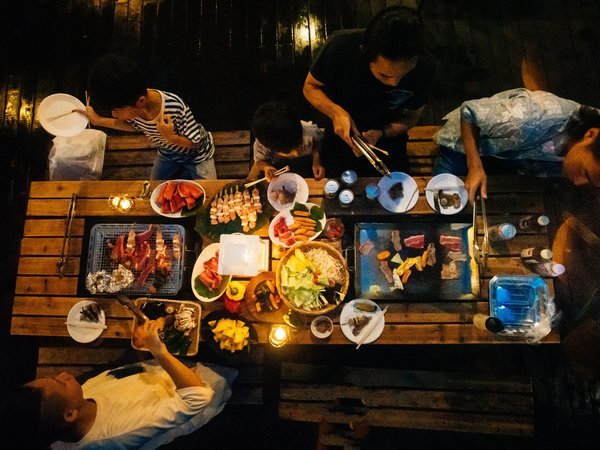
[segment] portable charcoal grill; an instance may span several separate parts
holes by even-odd
[[[125,235],[125,243],[128,233],[132,228],[137,234],[147,230],[150,224],[106,224],[102,223],[94,225],[91,229],[87,265],[87,271],[83,275],[84,279],[88,273],[105,270],[109,273],[118,267],[118,263],[111,259],[112,248],[109,244],[114,244],[119,235]],[[154,249],[156,244],[156,230],[160,229],[167,248],[167,255],[172,255],[172,243],[173,237],[177,232],[181,237],[181,247],[182,257],[178,260],[172,260],[171,271],[168,278],[163,281],[154,295],[176,295],[182,287],[183,279],[183,253],[185,246],[185,230],[183,226],[172,224],[154,224],[155,231],[149,241],[150,246]],[[155,274],[150,274],[143,286],[138,287],[135,282],[129,287],[119,293],[127,295],[148,295],[155,280]],[[136,279],[140,275],[140,271],[133,271]],[[115,294],[103,293],[97,295],[113,295]]]

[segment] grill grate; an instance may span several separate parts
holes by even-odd
[[[108,243],[114,243],[119,235],[125,235],[125,242],[131,228],[137,233],[147,230],[150,224],[96,224],[91,228],[86,277],[88,273],[103,270],[110,272],[118,267],[118,263],[111,259],[111,248]],[[167,255],[172,257],[172,241],[175,234],[179,233],[181,237],[181,251],[182,255],[180,259],[172,261],[172,267],[169,276],[160,286],[154,295],[176,295],[182,287],[183,277],[183,253],[185,246],[185,230],[183,226],[171,224],[154,224],[155,231],[149,241],[151,248],[155,250],[156,230],[161,230],[167,251]],[[119,292],[126,295],[149,295],[151,287],[155,280],[155,274],[151,273],[142,287],[137,286],[135,282],[129,287]],[[140,275],[140,271],[133,271],[136,279]],[[114,295],[105,292],[104,295]]]

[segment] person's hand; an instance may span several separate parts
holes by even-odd
[[[168,140],[176,135],[175,130],[175,126],[169,115],[164,114],[158,119],[157,128],[159,132],[164,138]]]
[[[166,346],[160,339],[158,334],[160,330],[160,322],[149,320],[136,328],[134,332],[134,342],[140,347],[147,348],[155,357],[166,350]]]
[[[312,168],[314,177],[316,180],[320,180],[324,178],[325,174],[325,170],[324,166],[319,163],[321,162],[314,162]]]
[[[372,145],[376,145],[376,144],[383,135],[383,131],[381,130],[369,130],[367,131],[362,133],[362,137],[365,142]]]
[[[93,108],[93,107],[88,105],[85,109],[76,108],[75,110],[76,112],[84,115],[87,116],[92,125],[97,125],[97,123],[103,118],[97,114]]]
[[[480,190],[482,198],[487,199],[487,176],[482,166],[476,166],[469,169],[465,183],[465,187],[467,190],[470,203],[473,204],[476,199],[477,191]]]
[[[351,138],[351,134],[360,134],[350,115],[346,111],[338,113],[334,116],[333,121],[333,127],[335,134],[339,136],[343,140],[351,147],[354,147]]]
[[[273,181],[276,177],[275,173],[277,170],[275,167],[266,165],[264,168],[264,173],[266,178],[269,183]]]

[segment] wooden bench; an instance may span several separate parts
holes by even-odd
[[[124,180],[129,179],[146,179],[150,176],[150,172],[156,156],[156,147],[146,136],[138,134],[129,135],[109,136],[107,142],[102,179]],[[236,130],[234,131],[220,131],[212,132],[216,148],[215,157],[218,178],[243,178],[247,177],[251,163],[250,134],[249,130]],[[438,151],[437,146],[432,140],[432,136],[440,128],[436,126],[421,126],[410,129],[407,149],[411,173],[415,175],[426,175],[431,174],[432,166]]]
[[[113,369],[122,365],[138,362],[151,358],[150,354],[146,352],[139,352],[128,346],[121,344],[111,345],[105,340],[100,347],[77,346],[70,342],[63,345],[44,345],[39,348],[36,377],[53,377],[62,372],[68,372],[82,382],[106,370]],[[239,369],[239,374],[233,384],[232,396],[228,403],[234,405],[263,405],[263,360],[264,354],[262,346],[253,351],[251,361]],[[207,348],[206,354],[210,354]]]
[[[140,134],[131,134],[129,135],[109,136],[107,142],[102,179],[124,180],[135,179],[148,179],[150,175],[152,166],[156,157],[156,145],[145,136]],[[250,132],[246,130],[236,130],[234,131],[216,131],[212,132],[215,145],[215,159],[218,177],[224,179],[245,178],[249,171],[251,155],[250,150]]]
[[[282,366],[279,411],[279,418],[296,421],[337,424],[365,425],[379,427],[436,430],[522,436],[534,436],[534,425],[532,383],[529,378],[511,376],[507,378],[497,375],[477,373],[424,371],[311,365],[285,362]]]

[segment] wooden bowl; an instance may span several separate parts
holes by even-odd
[[[341,253],[329,244],[317,241],[311,241],[297,244],[291,247],[281,258],[277,266],[276,273],[276,286],[281,298],[286,305],[293,310],[299,313],[313,316],[324,315],[334,310],[338,305],[334,303],[326,306],[320,309],[310,310],[296,307],[283,291],[281,284],[281,269],[296,249],[305,250],[319,248],[324,250],[330,255],[342,263],[345,270],[345,280],[339,292],[342,292],[341,300],[343,300],[349,288],[349,274],[347,268],[346,262]]]

